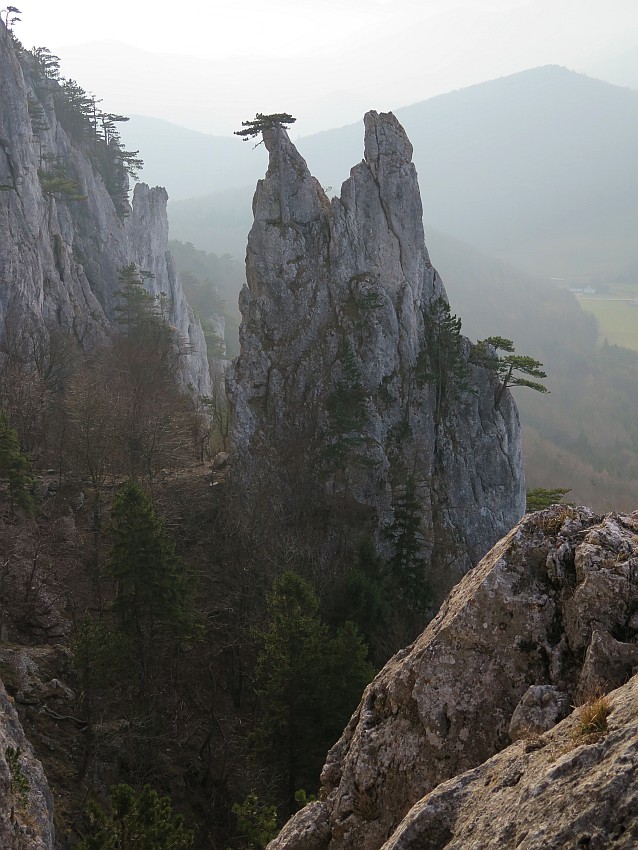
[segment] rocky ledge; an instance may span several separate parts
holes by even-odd
[[[638,797],[632,780],[638,766],[636,706],[637,680],[627,683],[638,663],[638,514],[597,516],[588,509],[557,506],[524,518],[452,591],[436,618],[414,644],[393,657],[364,692],[360,705],[325,762],[320,799],[299,812],[269,846],[270,850],[432,850],[439,848],[630,848],[638,842]],[[616,687],[606,698],[608,718],[592,736],[583,721],[583,704]]]

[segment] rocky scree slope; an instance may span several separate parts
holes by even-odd
[[[57,328],[73,334],[86,351],[106,341],[114,319],[119,270],[132,263],[153,275],[144,282],[152,294],[165,293],[169,321],[188,345],[182,361],[182,383],[200,394],[211,395],[203,332],[185,299],[168,250],[167,194],[164,189],[136,185],[131,208],[126,199],[128,177],[115,156],[112,167],[119,170],[114,179],[121,191],[119,212],[99,170],[92,163],[90,146],[66,130],[58,116],[61,99],[61,84],[47,76],[33,56],[14,43],[3,26],[0,35],[0,264],[0,336],[46,334]]]
[[[231,409],[231,458],[229,479],[242,491],[244,512],[250,513],[262,499],[272,520],[287,522],[306,506],[310,514],[328,500],[344,522],[350,512],[357,528],[373,534],[392,523],[396,505],[412,486],[422,515],[422,548],[431,561],[436,560],[433,541],[448,541],[442,560],[456,579],[520,518],[525,506],[518,412],[508,391],[496,408],[497,379],[492,371],[470,363],[470,341],[456,337],[456,373],[448,368],[432,318],[436,305],[447,305],[445,290],[425,248],[420,194],[410,143],[394,115],[371,112],[365,116],[365,155],[342,186],[340,197],[329,199],[281,127],[263,131],[270,162],[266,177],[258,183],[253,203],[254,219],[247,246],[247,286],[241,291],[241,353],[226,379]]]
[[[556,506],[523,519],[452,591],[437,616],[414,644],[392,658],[364,692],[360,705],[327,759],[323,772],[320,799],[299,812],[269,846],[270,850],[437,850],[441,848],[501,848],[634,847],[638,839],[638,797],[632,782],[638,765],[638,726],[635,713],[636,679],[610,695],[609,736],[593,740],[577,735],[580,708],[552,732],[545,734],[589,696],[624,685],[638,665],[638,514],[598,516],[587,509]]]

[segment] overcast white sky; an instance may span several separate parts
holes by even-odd
[[[205,132],[228,133],[256,111],[290,111],[298,116],[297,130],[302,134],[356,120],[366,108],[391,109],[454,89],[542,64],[559,64],[583,71],[638,44],[638,0],[210,0],[179,4],[162,2],[71,0],[12,0],[23,12],[15,31],[26,47],[46,45],[62,56],[62,72],[105,99],[107,109],[155,116]]]

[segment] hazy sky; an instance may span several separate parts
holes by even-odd
[[[638,44],[638,0],[304,0],[211,0],[184,4],[114,0],[100,4],[84,0],[18,0],[23,16],[15,31],[26,47],[46,45],[62,56],[62,72],[104,98],[107,109],[161,117],[205,132],[228,133],[256,111],[291,111],[298,116],[297,131],[302,134],[354,120],[367,108],[391,109],[456,88],[543,64],[561,64],[581,71]]]

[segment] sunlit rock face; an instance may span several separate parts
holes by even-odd
[[[471,343],[460,339],[461,359],[465,361],[468,389],[441,401],[436,383],[428,374],[433,352],[428,346],[427,317],[435,301],[447,298],[440,276],[432,265],[424,241],[420,193],[409,140],[394,115],[371,112],[365,116],[365,159],[353,168],[338,197],[329,199],[282,128],[263,132],[270,159],[266,177],[258,183],[253,203],[254,221],[247,246],[247,285],[241,293],[241,353],[227,380],[232,414],[232,459],[229,479],[241,492],[246,513],[267,502],[272,519],[286,521],[305,510],[306,516],[326,516],[318,508],[370,535],[384,548],[382,529],[392,523],[397,501],[410,483],[420,504],[423,554],[443,565],[456,579],[520,518],[524,508],[524,486],[518,413],[507,391],[496,409],[497,380],[492,372],[469,362]]]
[[[638,638],[638,577],[638,514],[598,516],[588,509],[556,506],[525,518],[458,583],[435,618],[413,645],[395,655],[367,688],[344,733],[326,757],[319,800],[297,813],[268,850],[460,850],[468,848],[508,848],[635,847],[638,840],[638,797],[634,781],[638,763],[638,724],[636,718]],[[582,703],[614,689],[607,697],[609,716],[597,734],[583,722]]]
[[[146,287],[155,294],[164,292],[167,317],[185,343],[181,379],[198,394],[211,394],[203,333],[185,299],[168,250],[167,196],[164,189],[136,185],[131,207],[119,216],[102,178],[90,161],[90,150],[72,139],[57,119],[53,98],[54,82],[43,80],[29,55],[20,55],[3,29],[0,41],[0,246],[0,337],[40,334],[60,330],[72,333],[86,351],[106,341],[114,324],[119,270],[132,263],[153,276],[146,279]],[[38,171],[60,167],[79,187],[76,193],[47,191],[38,175]]]

